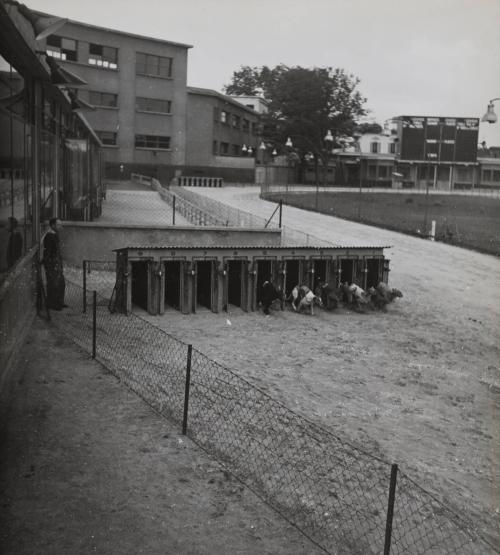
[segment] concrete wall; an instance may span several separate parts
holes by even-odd
[[[279,246],[281,239],[281,231],[276,229],[255,229],[215,227],[155,227],[112,225],[104,225],[91,222],[65,222],[61,235],[62,252],[65,263],[80,266],[83,259],[96,260],[114,260],[115,254],[112,250],[125,247],[168,246],[264,246]]]

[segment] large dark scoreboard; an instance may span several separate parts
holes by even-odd
[[[402,126],[401,135],[400,160],[407,160],[435,162],[476,162],[479,126],[479,118],[418,117],[414,116],[402,116],[398,118]]]

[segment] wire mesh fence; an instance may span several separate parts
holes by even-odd
[[[171,191],[175,191],[176,195],[186,199],[194,205],[202,206],[217,218],[227,222],[226,225],[233,227],[262,228],[278,228],[280,223],[278,209],[277,205],[274,213],[270,214],[267,219],[243,211],[189,189],[178,187],[171,187]],[[296,230],[282,224],[281,229],[281,242],[282,246],[337,246],[330,242],[312,235]]]
[[[128,316],[108,311],[109,298],[90,290],[84,295],[89,309],[83,312],[84,296],[82,287],[68,280],[66,291],[67,310],[55,313],[52,320],[78,344],[101,362],[159,413],[179,424],[198,445],[216,457],[238,478],[327,553],[373,554],[377,553],[456,554],[476,555],[500,551],[476,532],[471,524],[454,513],[402,472],[398,470],[393,519],[389,507],[389,492],[394,466],[347,442],[290,410],[240,376],[134,314]]]

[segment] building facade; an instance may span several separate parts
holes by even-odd
[[[57,33],[45,38],[44,48],[48,56],[57,61],[60,66],[81,78],[85,84],[78,85],[78,99],[96,108],[85,112],[87,118],[103,145],[103,154],[106,176],[112,178],[126,178],[133,172],[146,174],[168,181],[174,176],[176,170],[186,165],[186,103],[187,61],[190,45],[146,37],[77,22],[69,20]]]
[[[199,176],[220,177],[229,182],[254,182],[255,162],[261,154],[259,148],[259,116],[257,112],[232,98],[212,90],[192,87],[188,87],[187,104],[186,175]]]
[[[490,149],[477,148],[479,120],[475,118],[455,118],[416,116],[399,116],[391,120],[391,126],[379,134],[371,133],[364,134],[354,143],[345,148],[333,152],[330,159],[329,182],[338,186],[369,187],[385,187],[415,189],[431,189],[445,191],[484,188],[500,188],[500,161],[492,156]]]

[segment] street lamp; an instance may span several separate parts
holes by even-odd
[[[318,150],[316,146],[308,137],[301,135],[291,135],[293,136],[302,139],[307,142],[316,156],[316,157],[321,159],[323,167],[323,184],[324,186],[326,181],[327,163],[328,159],[327,155],[333,145],[334,139],[331,130],[328,130],[323,139],[324,144],[323,147],[323,151]],[[315,210],[318,211],[319,201],[319,181],[316,169],[316,183],[315,206]],[[293,148],[293,143],[290,135],[284,145],[289,148]],[[310,161],[310,156],[305,155],[305,159]]]
[[[268,166],[265,160],[265,156],[266,146],[265,144],[262,140],[259,146],[259,150],[260,150],[262,155],[261,162],[264,168],[264,188],[267,193],[268,189]]]
[[[487,111],[480,121],[485,122],[489,122],[487,123],[493,124],[497,122],[497,116],[494,110],[494,102],[500,100],[500,97],[498,97],[490,100],[487,107]]]
[[[361,210],[362,190],[362,160],[361,158],[357,158],[356,160],[359,164],[359,188],[358,209],[358,220],[362,219],[361,218]]]

